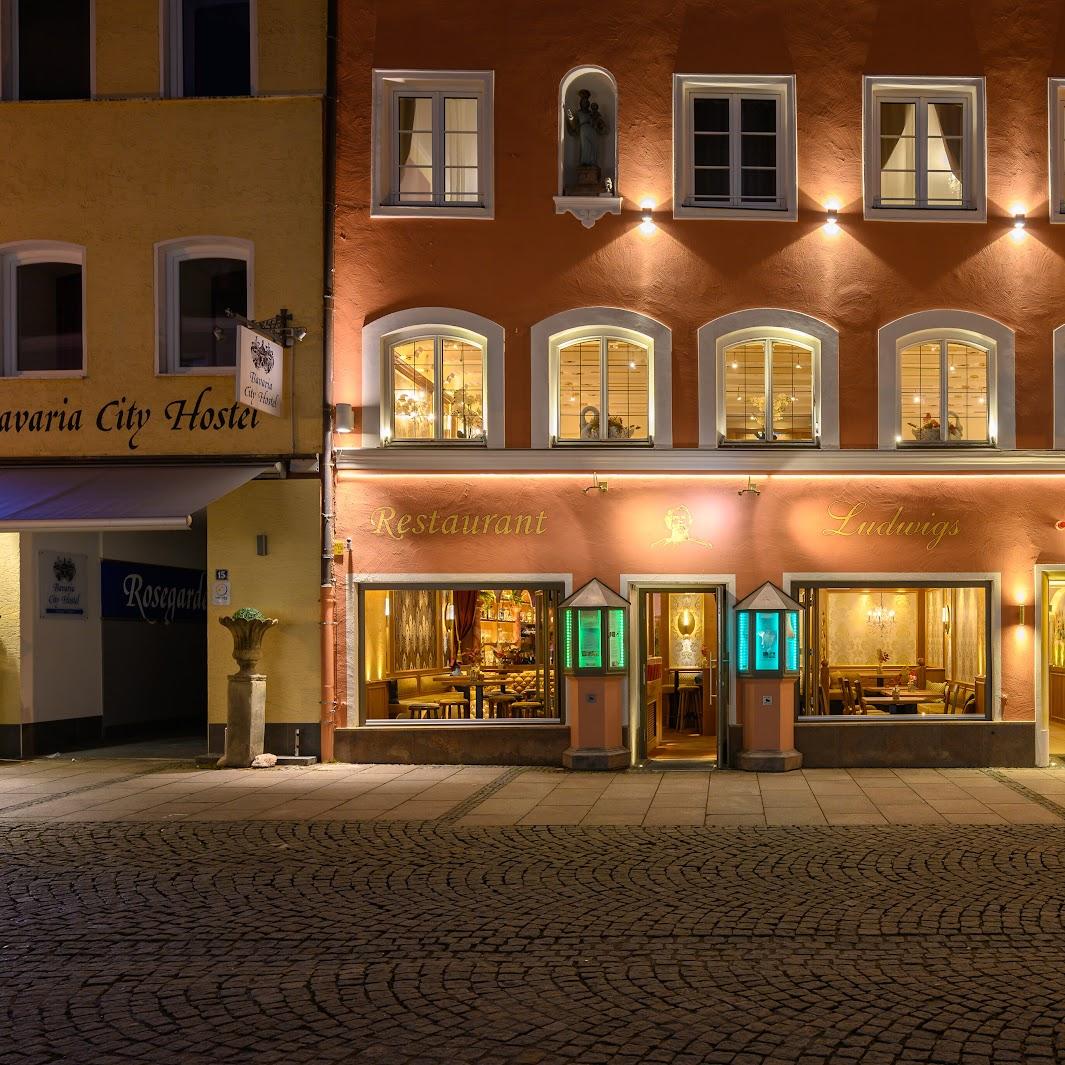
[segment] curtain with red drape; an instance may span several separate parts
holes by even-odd
[[[478,592],[474,590],[456,590],[453,595],[454,607],[454,626],[453,633],[454,645],[452,651],[452,666],[458,659],[460,650],[464,642],[473,632],[478,616]]]

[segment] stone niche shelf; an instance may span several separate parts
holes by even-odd
[[[585,228],[591,229],[598,220],[606,214],[617,215],[621,213],[622,198],[609,196],[572,196],[560,195],[554,197],[555,213],[559,215],[569,213],[579,220]]]

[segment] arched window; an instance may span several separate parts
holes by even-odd
[[[828,324],[800,312],[770,308],[761,308],[729,313],[706,324],[699,329],[700,447],[786,445],[838,448],[838,332]]]
[[[636,334],[614,335],[605,333],[579,336],[559,343],[557,351],[558,367],[557,423],[556,438],[561,443],[589,441],[618,443],[628,441],[646,444],[650,439],[650,373],[651,351],[649,340]]]
[[[769,336],[742,340],[723,348],[725,442],[766,443],[812,443],[815,439],[814,403],[815,354],[812,347],[791,339]]]
[[[581,308],[557,314],[534,325],[531,332],[532,352],[531,408],[533,413],[532,447],[583,445],[672,445],[670,400],[671,334],[667,327],[644,315],[615,308]]]
[[[485,443],[485,351],[483,338],[432,333],[418,336],[403,336],[390,342],[388,348],[392,441]]]
[[[1015,447],[1014,394],[1014,331],[983,315],[965,311],[937,310],[910,314],[881,328],[878,335],[879,361],[878,443],[880,448],[974,446]]]
[[[84,270],[85,250],[82,246],[54,241],[14,243],[0,248],[0,321],[2,325],[2,373],[6,376],[41,374],[60,376],[78,376],[85,372],[84,341]]]
[[[227,310],[252,318],[253,262],[253,244],[248,240],[219,237],[193,237],[164,242],[156,246],[158,291],[158,365],[160,373],[229,374],[235,371],[237,350],[237,321],[225,315]]]
[[[398,311],[368,323],[363,328],[361,428],[363,448],[381,445],[474,445],[491,448],[504,447],[504,332],[501,326],[479,315],[449,308],[427,307]]]
[[[911,338],[899,351],[899,436],[901,444],[985,444],[991,442],[989,423],[989,374],[991,358],[989,346],[966,338],[955,338],[948,334],[935,333]]]

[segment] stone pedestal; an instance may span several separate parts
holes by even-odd
[[[248,768],[256,757],[264,752],[266,689],[266,675],[237,673],[228,677],[227,706],[227,729],[224,755],[217,763],[219,768]]]
[[[802,768],[802,754],[794,746],[795,678],[780,679],[743,679],[738,682],[743,733],[742,748],[738,757],[738,767],[744,770],[766,772],[782,772]]]
[[[566,678],[567,705],[571,734],[571,746],[563,752],[562,761],[567,768],[583,770],[612,770],[624,768],[629,764],[629,752],[622,744],[622,702],[621,695],[623,676],[601,676],[579,677],[570,676]]]
[[[596,165],[580,165],[576,169],[574,182],[565,188],[565,196],[596,196],[604,191],[601,168]]]

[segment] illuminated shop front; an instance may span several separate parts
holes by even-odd
[[[339,481],[338,532],[352,540],[349,584],[347,721],[337,734],[340,757],[557,763],[574,713],[558,680],[565,656],[595,642],[575,617],[569,639],[556,609],[563,597],[594,577],[632,604],[624,658],[625,737],[631,764],[735,763],[739,742],[736,696],[737,678],[775,654],[781,675],[795,684],[795,742],[807,766],[1033,765],[1046,760],[1065,739],[1065,563],[1065,532],[1056,527],[1062,477],[756,475],[757,493],[742,491],[749,478],[733,474],[611,475],[605,492],[587,474],[514,475],[343,472]],[[734,604],[769,580],[802,608],[781,614],[772,633],[757,614],[736,615]],[[528,698],[494,704],[487,695],[507,672],[530,681]],[[422,626],[420,650],[412,652],[404,618],[415,601]],[[420,693],[461,706],[458,712],[408,708]],[[487,676],[478,712],[477,689],[449,670]],[[411,682],[419,670],[437,679]],[[509,708],[531,702],[521,716]]]

